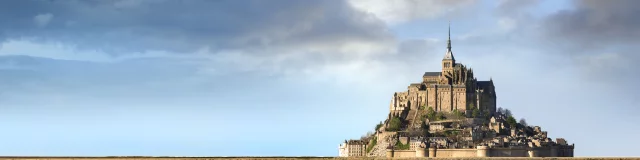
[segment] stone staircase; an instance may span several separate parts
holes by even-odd
[[[420,127],[420,126],[423,122],[422,118],[420,118],[425,116],[425,112],[420,110],[418,111],[414,114],[413,120],[410,126],[411,127]]]
[[[397,140],[393,137],[389,136],[385,137],[382,137],[384,138],[378,140],[378,141],[372,150],[366,155],[369,157],[386,157],[386,151],[387,147],[391,144],[395,144]]]

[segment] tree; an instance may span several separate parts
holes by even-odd
[[[467,107],[467,110],[471,110],[476,108],[473,103],[469,103]]]
[[[520,124],[524,126],[528,126],[526,120],[523,118],[522,117],[519,121]]]
[[[514,128],[515,127],[517,123],[514,117],[513,116],[509,116],[506,120],[506,123],[510,125],[511,128]]]
[[[464,113],[459,111],[456,109],[454,109],[453,114],[454,118],[456,119],[460,119],[465,118],[465,117]]]
[[[484,118],[483,116],[483,118],[487,120],[489,120],[491,117],[491,115],[489,111],[487,110],[486,109],[483,113]]]
[[[378,131],[383,125],[382,121],[380,121],[380,123],[376,125],[375,130],[376,131]]]
[[[438,114],[437,112],[434,119],[437,120],[444,120],[445,118],[444,114],[442,112],[438,112]]]
[[[390,121],[387,128],[387,131],[399,131],[401,128],[402,123],[399,117],[392,117]]]
[[[472,117],[476,118],[480,117],[480,111],[478,109],[474,109],[472,112]]]
[[[513,115],[512,114],[510,110],[508,109],[504,109],[504,112],[505,116],[509,117]]]
[[[369,143],[366,148],[366,153],[368,153],[376,146],[377,142],[377,137],[373,137],[373,138]]]
[[[423,132],[423,136],[424,134],[427,138],[428,137],[430,136],[429,129],[429,125],[427,123],[423,122],[421,124],[421,128]]]
[[[432,107],[428,107],[427,112],[427,118],[430,120],[434,120],[436,115],[436,113]]]
[[[496,112],[503,114],[504,113],[504,109],[501,107],[499,107]]]

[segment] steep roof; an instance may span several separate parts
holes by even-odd
[[[352,145],[365,145],[368,143],[362,140],[349,140],[347,143],[347,144]]]
[[[492,82],[490,81],[477,81],[477,83],[476,83],[479,88],[487,88],[492,85]]]
[[[442,72],[425,72],[425,75],[424,73],[423,77],[430,76],[441,76],[442,74]]]
[[[454,60],[455,62],[455,59],[452,52],[451,47],[450,31],[450,23],[449,26],[449,35],[447,43],[447,50],[443,59],[444,60]]]
[[[455,60],[455,59],[451,50],[449,49],[448,48],[447,52],[446,52],[444,57],[443,60]]]

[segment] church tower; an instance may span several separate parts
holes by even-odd
[[[447,49],[444,57],[442,61],[442,74],[445,75],[451,75],[453,71],[453,67],[455,66],[455,59],[452,52],[451,48],[450,29],[450,22],[449,25],[449,37],[447,43]]]

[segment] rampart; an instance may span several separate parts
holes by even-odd
[[[573,146],[551,146],[530,148],[528,147],[495,148],[485,146],[477,146],[476,149],[451,149],[429,148],[417,148],[414,150],[400,150],[386,149],[387,158],[407,158],[414,157],[418,158],[422,157],[437,158],[446,158],[469,157],[573,157]]]

